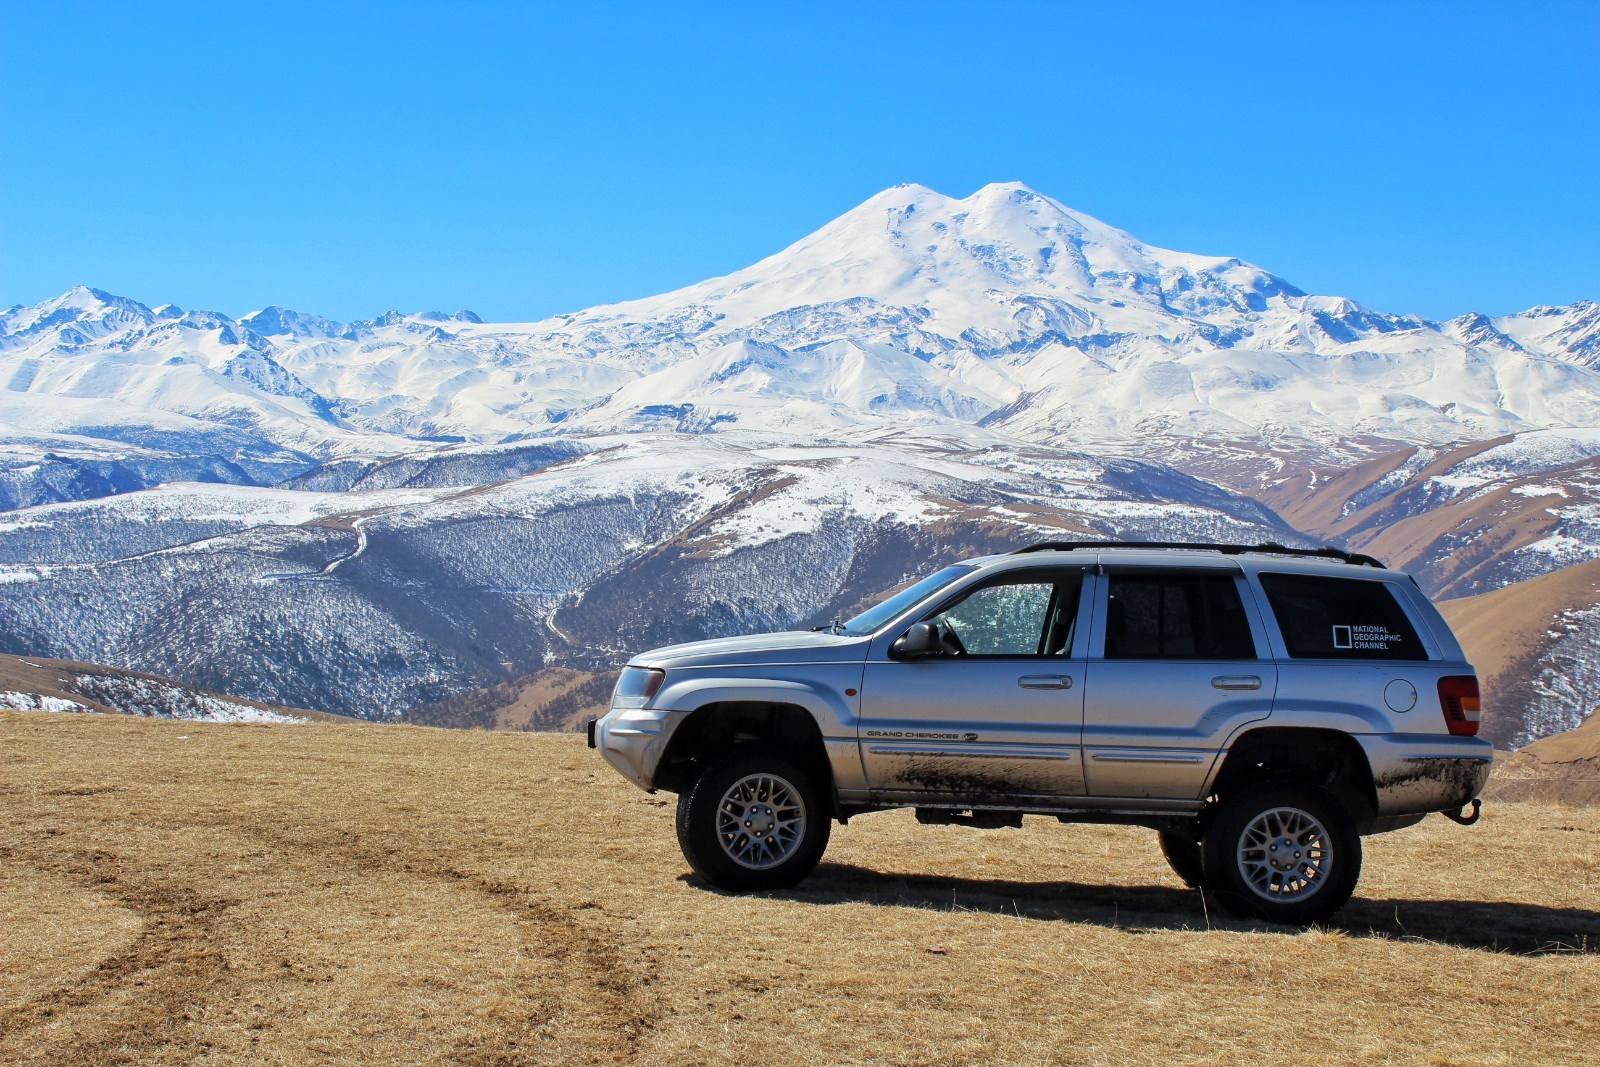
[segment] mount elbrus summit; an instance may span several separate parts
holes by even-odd
[[[956,200],[915,185],[891,188],[763,262],[674,292],[525,323],[485,323],[470,312],[395,314],[347,324],[272,306],[242,317],[145,304],[82,287],[0,319],[0,650],[152,670],[254,699],[380,718],[555,666],[599,671],[645,643],[810,623],[847,608],[838,590],[884,589],[949,557],[1060,536],[1346,543],[1416,572],[1432,595],[1483,595],[1600,557],[1600,430],[1600,347],[1600,306],[1593,302],[1436,322],[1308,293],[1248,262],[1158,249],[1015,183]],[[1520,670],[1600,680],[1600,647],[1584,596],[1561,600],[1571,627],[1551,624]],[[1484,732],[1510,742],[1576,724],[1586,699],[1533,680]]]

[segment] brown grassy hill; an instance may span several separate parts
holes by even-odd
[[[865,816],[837,829],[823,866],[795,891],[730,897],[688,877],[674,842],[672,798],[636,791],[569,734],[175,723],[122,717],[0,711],[0,1061],[8,1065],[589,1064],[1255,1064],[1312,1041],[1319,1064],[1590,1064],[1600,1036],[1599,810],[1490,804],[1480,825],[1465,829],[1440,819],[1368,841],[1363,884],[1332,925],[1304,932],[1224,919],[1166,870],[1149,830],[1062,826],[1040,818],[1008,831],[919,826],[904,812]]]
[[[1600,560],[1570,567],[1477,596],[1439,602],[1440,609],[1478,671],[1483,688],[1485,713],[1483,734],[1500,746],[1510,744],[1520,726],[1524,712],[1538,697],[1532,688],[1552,643],[1551,629],[1564,612],[1600,605]]]
[[[1524,483],[1518,483],[1415,514],[1384,511],[1363,528],[1351,531],[1350,524],[1342,523],[1333,530],[1332,537],[1354,550],[1371,554],[1396,567],[1415,574],[1419,581],[1440,595],[1459,595],[1495,582],[1489,572],[1514,551],[1549,537],[1560,530],[1561,519],[1548,511],[1548,499],[1521,493]]]
[[[1507,800],[1552,800],[1568,804],[1600,806],[1600,716],[1593,715],[1575,729],[1539,740],[1510,755],[1497,766],[1494,797]]]
[[[1536,800],[1600,807],[1600,716],[1595,716],[1573,730],[1537,741],[1510,755],[1497,766],[1497,777],[1490,795],[1492,799],[1513,801]]]
[[[1534,756],[1546,767],[1567,767],[1576,775],[1592,775],[1600,781],[1600,717],[1592,717],[1575,729],[1543,739],[1522,749],[1521,753]]]
[[[1355,466],[1306,470],[1272,482],[1262,488],[1257,495],[1294,528],[1329,539],[1345,519],[1349,501],[1395,471],[1416,454],[1418,449],[1410,448],[1386,454]],[[1477,446],[1485,449],[1506,439],[1500,438]]]
[[[183,717],[205,713],[207,700],[219,701],[226,705],[307,720],[350,723],[360,721],[345,716],[248,700],[196,687],[161,676],[92,663],[0,654],[0,694],[33,698],[33,707],[47,706],[50,701],[76,705],[82,710],[102,713],[149,714]],[[0,704],[9,702],[0,696]]]
[[[1512,439],[1503,437],[1446,450],[1425,463],[1418,462],[1418,449],[1402,450],[1350,468],[1301,472],[1267,486],[1257,495],[1291,524],[1313,536],[1369,554],[1414,575],[1430,595],[1459,597],[1498,586],[1518,576],[1506,566],[1515,551],[1563,532],[1584,539],[1585,534],[1573,531],[1571,516],[1561,513],[1592,501],[1592,488],[1600,469],[1600,459],[1591,458],[1520,474],[1485,474],[1482,487],[1453,496],[1442,493],[1434,478],[1445,477],[1472,458]],[[1565,488],[1554,498],[1547,487],[1552,482]],[[1563,508],[1551,508],[1552,500],[1558,498]],[[1416,461],[1416,469],[1401,469]]]
[[[472,690],[441,701],[414,706],[403,713],[402,721],[415,725],[479,729],[569,731],[582,729],[587,718],[604,714],[616,679],[615,672],[590,672],[553,667],[487,688]]]

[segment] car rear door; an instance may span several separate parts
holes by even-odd
[[[1094,640],[1088,656],[1082,741],[1087,794],[1093,796],[1196,800],[1221,749],[1242,724],[1270,715],[1277,679],[1264,628],[1242,576],[1236,568],[1108,566],[1094,578]]]

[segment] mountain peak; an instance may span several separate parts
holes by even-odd
[[[80,284],[74,286],[53,301],[47,302],[57,307],[71,307],[86,311],[112,307],[116,308],[150,310],[143,305],[128,298],[120,297],[100,289]]]
[[[1059,208],[1063,206],[1053,200],[1039,193],[1020,181],[994,182],[983,185],[967,199],[982,202],[1009,201],[1024,203],[1037,200],[1047,202]]]
[[[133,326],[150,324],[156,316],[149,308],[139,302],[84,285],[77,285],[58,296],[31,306],[20,306],[0,315],[0,337],[27,338],[30,344],[43,336],[54,336],[67,346],[78,345]]]
[[[317,315],[298,312],[274,305],[270,305],[239,319],[242,325],[263,336],[284,336],[297,339],[316,338],[323,339],[341,336],[348,330],[345,325]]]
[[[1011,335],[1017,331],[1022,307],[1043,301],[1077,324],[1076,330],[1160,331],[1169,317],[1261,312],[1274,299],[1293,299],[1304,295],[1287,282],[1236,258],[1200,256],[1158,248],[1086,214],[1074,211],[1017,180],[987,184],[960,200],[919,184],[907,183],[885,189],[780,252],[745,269],[677,291],[606,308],[608,314],[640,318],[692,306],[714,306],[723,329],[737,329],[798,308],[848,305],[906,309],[958,335],[969,329]]]
[[[953,202],[951,198],[919,183],[899,183],[875,194],[825,227],[834,225],[859,214],[881,213],[887,210],[918,210]]]

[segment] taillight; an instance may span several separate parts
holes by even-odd
[[[1438,682],[1438,690],[1441,707],[1449,733],[1460,736],[1472,736],[1478,733],[1480,722],[1480,693],[1476,675],[1441,677]]]

